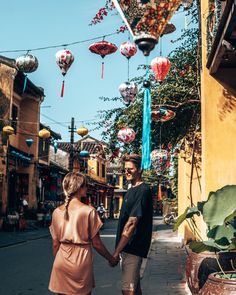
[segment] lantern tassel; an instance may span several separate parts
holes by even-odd
[[[61,92],[61,97],[65,96],[64,95],[64,85],[65,83],[63,79],[62,83]]]
[[[150,143],[151,123],[151,96],[150,89],[146,88],[144,92],[143,114],[143,121],[142,140],[142,162],[141,166],[145,171],[145,169],[149,170],[151,166],[150,147]]]
[[[22,93],[24,93],[26,88],[27,82],[27,75],[26,75],[24,80],[23,91]]]
[[[102,62],[101,76],[101,79],[105,78],[104,77],[104,62]]]
[[[161,184],[159,184],[158,188],[158,192],[157,199],[158,201],[162,201],[162,195]]]

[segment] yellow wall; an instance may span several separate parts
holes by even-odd
[[[226,95],[227,90],[213,77],[209,74],[209,70],[206,68],[207,56],[206,30],[208,5],[208,1],[203,0],[201,1],[202,29],[202,66],[201,81],[202,103],[202,170],[203,174],[202,181],[202,200],[206,199],[210,191],[218,189],[227,184],[236,184],[236,101],[235,97]],[[231,108],[229,104],[231,101]],[[228,76],[230,78],[229,73]]]
[[[207,39],[206,41],[207,31],[208,1],[201,0],[201,23],[202,29],[201,33],[202,41],[202,60],[201,83],[201,122],[202,144],[201,187],[202,190],[200,194],[194,184],[193,195],[195,199],[201,201],[206,200],[210,191],[214,191],[228,184],[236,184],[236,98],[229,92],[229,88],[225,87],[221,82],[209,74],[209,70],[206,68],[207,58]],[[180,159],[179,162],[179,212],[181,214],[188,203],[187,197],[189,193],[189,166]],[[230,79],[231,75],[235,75],[236,72],[231,69],[225,71],[224,80]],[[202,221],[198,221],[198,226],[201,231],[201,235],[204,237],[206,229]],[[187,237],[187,230],[182,227],[179,231],[180,235]]]
[[[104,164],[106,166],[106,160],[99,157],[96,157],[96,159],[89,159],[88,162],[88,175],[95,179],[95,180],[100,181],[106,183],[106,168],[105,169],[105,177],[102,177],[102,164]],[[97,166],[97,162],[99,162],[99,174],[98,176]]]

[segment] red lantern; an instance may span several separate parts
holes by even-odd
[[[164,108],[163,109],[162,107],[157,110],[153,110],[151,113],[152,120],[156,122],[165,122],[170,120],[174,118],[176,114],[174,111]]]
[[[153,59],[151,63],[151,67],[158,81],[161,82],[164,80],[169,71],[171,64],[168,58],[164,57],[157,57]]]
[[[120,50],[121,54],[125,56],[128,60],[129,59],[136,54],[137,50],[137,48],[135,44],[136,43],[124,42],[120,45]]]
[[[103,58],[107,55],[111,54],[117,51],[117,46],[114,44],[103,40],[103,41],[96,42],[89,46],[89,50],[93,53],[100,55]],[[101,78],[105,77],[104,76],[104,62],[102,62],[102,71]]]

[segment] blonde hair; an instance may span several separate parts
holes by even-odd
[[[80,189],[86,186],[87,186],[87,180],[85,176],[81,173],[77,172],[70,172],[64,177],[63,182],[62,184],[65,197],[65,204],[64,202],[65,207],[65,211],[64,218],[69,221],[68,207],[71,200],[77,194]]]

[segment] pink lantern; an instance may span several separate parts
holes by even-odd
[[[74,60],[74,57],[71,51],[67,49],[63,49],[65,50],[61,50],[56,53],[56,62],[57,64],[60,68],[63,76],[65,76],[68,70],[72,64]],[[63,97],[64,93],[64,79],[62,83],[61,93],[61,97]]]
[[[129,59],[136,54],[137,50],[137,48],[135,44],[136,43],[127,42],[123,42],[120,46],[120,51],[122,55],[123,55],[128,59]]]
[[[171,64],[168,58],[164,57],[155,57],[151,62],[151,67],[158,81],[161,82],[164,80],[168,73],[170,69]]]
[[[121,142],[126,143],[130,143],[134,141],[135,137],[135,133],[133,129],[131,128],[123,128],[119,130],[118,134],[118,138]]]

